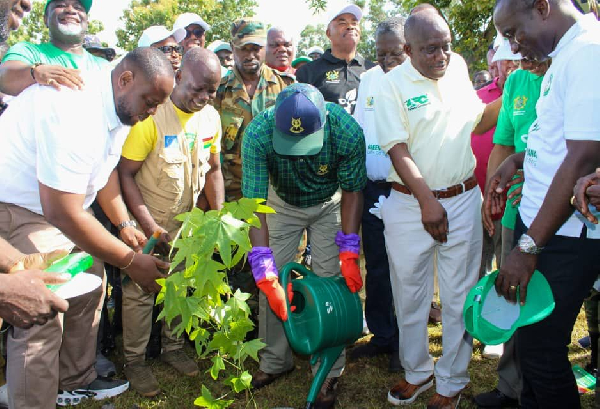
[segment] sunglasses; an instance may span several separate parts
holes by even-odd
[[[165,54],[170,54],[174,51],[179,54],[183,54],[184,47],[180,45],[176,45],[178,46],[164,46],[156,47]]]
[[[195,28],[197,29],[189,30],[186,29],[186,35],[185,39],[187,39],[191,37],[191,35],[193,35],[197,38],[201,38],[204,35],[205,31],[204,29],[200,28]]]

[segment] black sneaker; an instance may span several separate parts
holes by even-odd
[[[58,406],[74,406],[79,404],[86,399],[102,400],[116,396],[126,391],[129,387],[129,382],[122,380],[106,380],[98,378],[88,385],[87,387],[78,389],[71,391],[59,390],[56,402]]]
[[[473,397],[473,401],[476,403],[479,408],[495,408],[499,409],[504,408],[518,408],[518,400],[513,398],[509,397],[497,389],[496,388],[488,392],[478,394]]]
[[[349,352],[349,356],[350,360],[357,360],[361,358],[371,358],[380,355],[387,354],[391,353],[391,347],[384,347],[376,345],[371,342],[367,342],[369,343],[359,345],[353,348]]]

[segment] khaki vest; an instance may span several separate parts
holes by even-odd
[[[203,149],[203,143],[200,135],[197,136],[192,152],[190,152],[186,136],[172,102],[169,101],[159,106],[153,118],[157,129],[157,141],[154,149],[147,157],[135,177],[136,182],[141,192],[145,204],[157,224],[167,230],[173,239],[182,222],[173,219],[177,215],[191,210],[204,186],[206,174],[210,168],[209,161],[210,153],[208,149]],[[188,129],[200,129],[200,121],[203,115],[192,115],[187,124]]]

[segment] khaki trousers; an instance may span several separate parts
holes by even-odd
[[[122,286],[122,307],[123,339],[124,357],[126,365],[136,362],[145,360],[145,355],[146,347],[150,338],[152,326],[152,314],[155,301],[155,295],[146,293],[135,283],[131,279],[127,283]],[[173,320],[170,328],[163,319],[162,332],[162,351],[168,352],[183,348],[185,339],[176,337],[172,330],[180,321],[179,317]],[[125,273],[120,276],[125,278]]]
[[[105,287],[104,284],[97,289],[89,293],[69,300],[69,310],[64,314],[59,314],[44,325],[36,326],[26,330],[13,328],[8,338],[8,352],[7,375],[10,409],[55,409],[58,389],[71,390],[83,387],[95,380],[97,376],[95,369],[97,333]],[[47,222],[44,217],[12,204],[0,203],[0,236],[23,253],[47,252],[59,249],[73,249],[73,244],[56,228]],[[103,265],[100,260],[94,259],[94,266],[88,271],[105,279]]]
[[[325,277],[340,275],[339,258],[339,248],[334,242],[337,231],[341,230],[341,221],[340,208],[341,192],[336,192],[329,201],[309,208],[301,208],[288,204],[279,197],[270,186],[267,204],[274,209],[277,213],[267,215],[267,223],[269,231],[269,243],[274,255],[276,265],[280,270],[286,263],[293,262],[298,250],[298,245],[306,229],[311,244],[312,258],[312,268],[315,274]],[[284,331],[282,323],[271,310],[265,295],[261,291],[259,301],[259,336],[267,345],[260,353],[260,369],[264,372],[270,374],[280,373],[292,368],[294,364],[291,350]],[[342,374],[345,363],[345,349],[333,366],[327,377],[338,377]],[[317,365],[312,368],[314,375],[318,369]]]
[[[393,190],[381,207],[381,213],[385,227],[384,233],[389,261],[391,283],[399,330],[399,355],[408,382],[416,385],[435,375],[437,392],[445,396],[454,396],[469,383],[468,365],[472,355],[472,338],[466,332],[462,315],[464,303],[468,292],[477,282],[481,259],[482,239],[481,207],[482,199],[480,191],[477,187],[454,197],[439,200],[446,211],[449,223],[449,231],[446,243],[436,242],[424,228],[421,219],[422,215],[418,201],[412,196]],[[443,354],[434,366],[434,361],[429,352],[427,325],[433,293],[434,259],[437,255],[437,268],[442,308],[442,344]]]

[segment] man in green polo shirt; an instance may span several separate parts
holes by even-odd
[[[84,38],[88,28],[88,13],[92,5],[92,0],[47,0],[44,16],[44,22],[49,30],[50,39],[48,43],[36,44],[25,42],[20,42],[11,47],[4,57],[0,66],[0,92],[10,95],[17,95],[30,85],[37,83],[58,88],[62,85],[75,89],[84,86],[78,70],[83,71],[97,70],[108,66],[108,61],[91,54],[83,48]]]
[[[264,386],[294,369],[292,354],[281,323],[287,319],[287,310],[282,297],[283,291],[277,279],[277,270],[293,260],[303,233],[306,229],[313,248],[312,265],[314,272],[322,277],[342,274],[351,291],[356,292],[362,287],[358,258],[360,243],[358,233],[362,212],[363,200],[362,191],[367,181],[364,134],[358,123],[338,105],[325,102],[321,93],[310,84],[292,84],[278,94],[275,105],[255,117],[246,129],[242,143],[242,193],[244,197],[267,199],[267,204],[277,212],[270,215],[258,214],[262,228],[251,230],[250,237],[253,247],[248,258],[257,285],[261,291],[260,304],[259,335],[267,345],[260,353],[260,369],[253,377],[252,383],[255,390]],[[328,375],[315,402],[317,407],[333,407],[336,395],[337,380],[343,369],[346,354],[342,354]]]
[[[527,146],[527,137],[530,126],[536,119],[536,104],[539,97],[543,77],[549,66],[549,61],[539,62],[525,60],[521,62],[523,68],[513,72],[508,78],[504,86],[502,106],[493,139],[494,146],[490,155],[487,172],[488,180],[495,172],[498,167],[506,158],[514,153],[523,152]],[[496,388],[490,391],[476,395],[473,400],[480,408],[517,407],[520,394],[522,387],[521,374],[516,360],[514,339],[510,339],[504,346],[504,352],[498,363],[498,383]],[[522,185],[522,177],[515,178],[516,184],[509,189],[507,202],[502,220],[502,252],[501,257],[502,264],[513,248],[514,238],[514,231],[519,204]],[[492,205],[486,193],[486,187],[482,216],[484,225],[490,236],[494,234],[494,224],[492,220]]]

